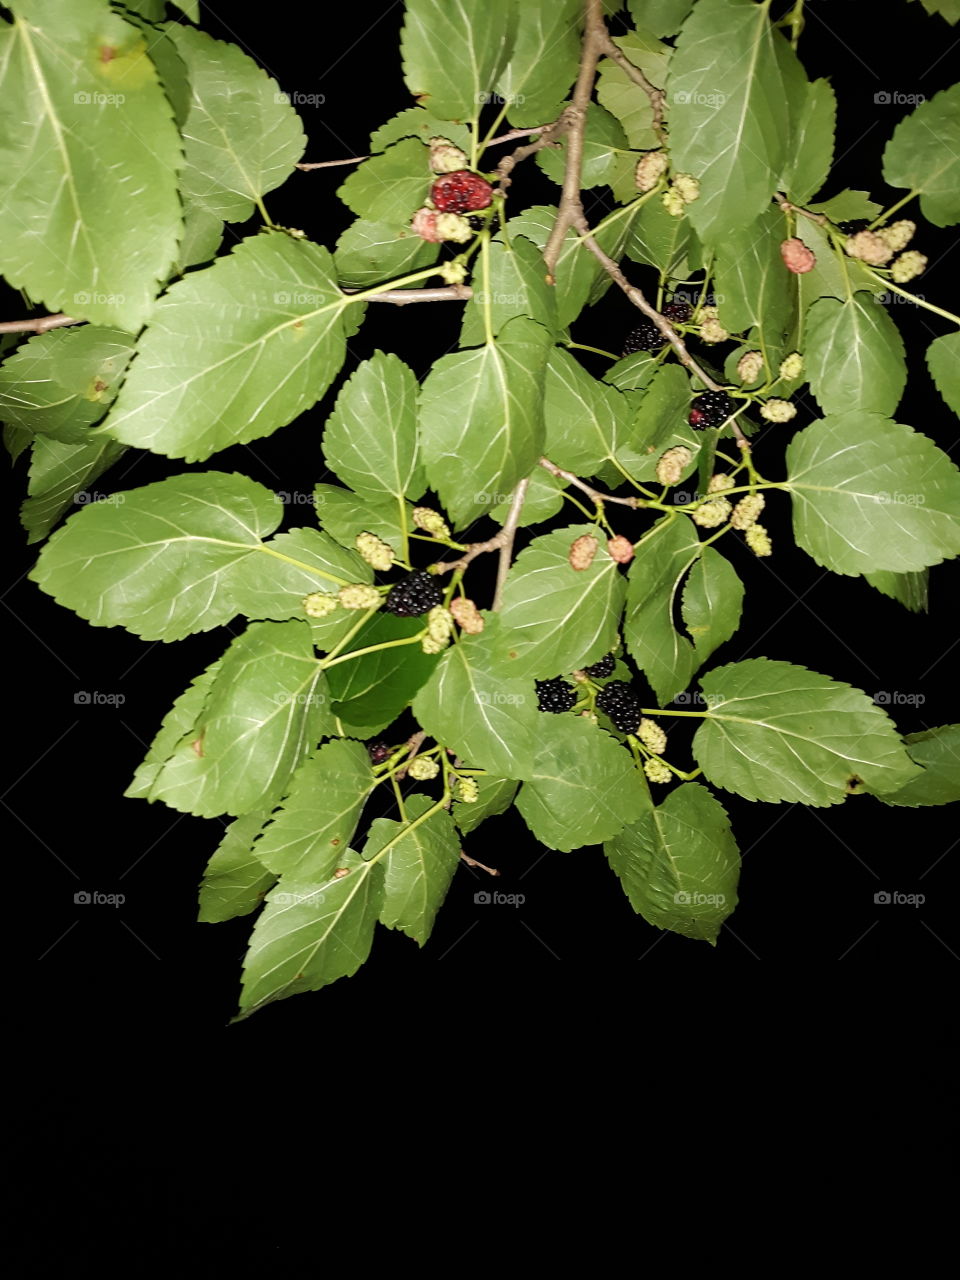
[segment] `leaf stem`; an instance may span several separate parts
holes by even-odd
[[[888,209],[882,212],[874,221],[870,223],[867,229],[871,230],[888,220],[891,216],[920,194],[918,189],[913,189],[895,203]]]
[[[902,288],[891,281],[885,279],[875,272],[867,269],[870,275],[888,289],[912,301],[917,305],[930,311],[950,321],[960,327],[960,316],[930,303],[921,297]]]
[[[421,642],[423,632],[414,635],[357,649],[333,658],[319,659],[318,664],[323,670],[371,653]]]
[[[379,609],[379,605],[370,608],[361,616],[355,624],[326,655],[328,659],[335,658],[372,617]]]

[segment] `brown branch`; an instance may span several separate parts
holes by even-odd
[[[558,138],[568,129],[569,121],[566,110],[558,119],[549,125],[543,126],[539,136],[534,141],[516,149],[508,155],[502,158],[497,167],[498,185],[501,193],[505,193],[512,181],[512,172],[518,164],[548,146],[556,146]]]
[[[461,849],[460,854],[460,859],[464,861],[466,865],[472,868],[479,868],[494,877],[499,877],[501,873],[497,869],[489,867],[469,856]]]
[[[372,157],[367,155],[318,162],[299,162],[294,166],[301,171],[311,171],[328,168],[358,164]],[[487,148],[532,135],[546,129],[546,125],[527,128],[517,128],[492,139],[486,144]]]
[[[388,290],[364,299],[368,302],[390,303],[400,306],[425,302],[465,301],[472,296],[471,286],[459,285],[451,285],[442,287],[415,289],[406,289]],[[360,291],[354,288],[341,291],[348,294]]]
[[[543,252],[551,284],[563,241],[569,227],[574,225],[578,214],[582,214],[580,189],[585,126],[601,51],[601,41],[606,32],[602,14],[602,0],[585,0],[585,26],[578,75],[572,99],[561,118],[566,119],[567,150],[563,186],[557,217]]]
[[[422,730],[411,736],[406,745],[408,749],[408,755],[406,760],[401,768],[397,770],[394,776],[399,780],[405,777],[410,765],[419,752],[419,750],[427,736],[426,732]]]
[[[650,100],[653,115],[652,126],[662,146],[666,141],[663,121],[665,92],[657,88],[648,80],[643,71],[632,62],[615,43],[604,25],[597,35],[601,51],[623,69],[630,79],[641,88]]]
[[[561,468],[545,457],[540,457],[539,464],[556,477],[562,478],[586,494],[599,506],[608,502],[636,508],[646,505],[643,500],[632,496],[628,497],[619,497],[602,493],[591,486],[572,473]]]
[[[515,538],[530,479],[527,477],[519,481],[512,497],[510,507],[501,532],[501,542],[494,598],[491,608],[492,612],[497,612],[501,609],[503,593],[510,565]]]
[[[801,207],[790,202],[784,194],[777,193],[775,199],[781,209],[785,212],[791,212],[799,214],[811,221],[823,226],[829,224],[829,220],[825,215],[813,213]]]
[[[305,162],[297,163],[295,167],[300,170],[305,171],[310,171],[327,168],[358,164],[370,158],[371,157],[365,155],[321,162]]]
[[[0,322],[0,333],[14,333],[23,332],[39,334],[56,328],[83,323],[82,319],[68,316],[61,313],[28,319]]]
[[[479,556],[486,553],[499,550],[504,546],[505,529],[503,529],[490,539],[468,545],[466,553],[457,560],[448,562],[438,562],[430,567],[430,571],[436,575],[458,570],[463,570],[475,559]]]

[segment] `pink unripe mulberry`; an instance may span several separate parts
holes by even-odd
[[[785,265],[790,272],[797,274],[804,274],[812,270],[816,263],[816,256],[799,238],[793,237],[782,242],[780,248],[781,255]]]
[[[634,548],[629,539],[620,534],[608,540],[607,548],[610,555],[617,563],[626,564],[634,558]]]
[[[569,561],[574,570],[585,570],[590,567],[597,552],[599,544],[597,539],[591,535],[582,535],[573,541],[570,548]]]

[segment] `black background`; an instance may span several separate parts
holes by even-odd
[[[714,948],[659,932],[634,915],[598,848],[563,854],[538,848],[518,818],[494,818],[467,842],[467,851],[503,872],[497,883],[461,867],[427,948],[380,929],[370,959],[355,977],[320,993],[298,996],[231,1027],[249,918],[215,926],[195,924],[196,885],[222,827],[121,796],[172,698],[226,645],[222,633],[151,646],[120,630],[93,629],[24,580],[37,552],[26,547],[16,514],[25,483],[23,462],[6,475],[4,596],[9,647],[6,788],[8,887],[31,930],[20,957],[36,1021],[35,1043],[61,1046],[39,1057],[55,1070],[64,1063],[143,1100],[129,1054],[137,1047],[192,1094],[187,1126],[196,1131],[215,1116],[223,1083],[235,1087],[246,1134],[270,1116],[298,1113],[307,1125],[354,1103],[357,1090],[383,1090],[395,1068],[425,1062],[441,1096],[476,1097],[488,1048],[497,1079],[517,1079],[506,1027],[519,1015],[533,1041],[572,1029],[589,1039],[609,1006],[603,1028],[641,1056],[756,999],[761,1024],[810,999],[817,1020],[829,1006],[864,1031],[884,1029],[891,1045],[915,1035],[942,1047],[950,1037],[949,998],[958,970],[955,812],[893,810],[863,796],[831,810],[753,805],[723,794],[744,856],[739,907]],[[787,500],[769,504],[775,557],[759,563],[740,545],[723,544],[748,586],[743,623],[716,662],[761,655],[800,663],[890,699],[889,708],[905,733],[960,719],[955,563],[933,570],[930,615],[913,615],[856,579],[832,576],[790,545]],[[363,154],[372,129],[408,103],[397,52],[401,4],[337,5],[335,36],[300,31],[302,7],[279,0],[268,23],[255,11],[203,5],[206,28],[252,53],[288,93],[324,95],[322,105],[302,107],[310,160]],[[835,170],[826,192],[862,187],[888,203],[900,196],[880,180],[882,147],[909,107],[901,95],[932,95],[958,78],[959,33],[914,3],[895,5],[896,33],[865,31],[864,6],[814,1],[799,51],[811,75],[831,76],[841,103]],[[273,438],[220,454],[207,465],[242,471],[275,489],[307,495],[324,471],[319,441],[333,395]],[[459,306],[373,307],[350,349],[346,373],[378,346],[402,355],[421,374],[456,342]],[[924,348],[950,325],[928,312],[900,303],[890,307],[907,343],[911,382],[898,415],[955,456],[960,429],[925,374]],[[272,217],[331,247],[352,216],[333,194],[349,169],[296,174],[266,201]],[[956,308],[956,231],[922,225],[915,246],[930,256],[930,270],[912,286],[932,301]],[[636,314],[614,290],[575,323],[576,339],[616,351]],[[134,487],[186,469],[157,457],[129,455],[93,487],[98,494]],[[785,438],[810,419],[809,407],[795,424],[771,429],[756,446],[760,470],[778,477]],[[530,163],[511,193],[518,207],[554,197]],[[526,896],[522,907],[475,905],[475,892],[492,887]],[[121,908],[73,904],[81,889],[126,895]],[[923,906],[876,906],[875,892],[924,893]],[[81,691],[124,698],[121,706],[77,703]],[[924,1059],[928,1103],[944,1064]],[[586,194],[593,221],[609,204],[603,189]],[[473,1047],[466,1061],[446,1041],[455,1028]],[[309,522],[312,508],[290,504],[287,527]],[[633,264],[628,271],[641,285],[649,274]],[[19,299],[8,294],[8,316],[18,315]],[[66,1125],[68,1147],[85,1139]]]

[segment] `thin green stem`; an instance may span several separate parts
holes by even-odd
[[[365,290],[355,293],[343,294],[344,302],[352,304],[391,290],[403,287],[431,277],[437,273],[436,266],[373,286]]]
[[[266,226],[272,228],[274,225],[269,215],[261,197],[256,197],[255,203],[261,215]]]
[[[401,790],[400,789],[398,780],[395,772],[391,772],[389,776],[392,786],[402,822],[406,823],[408,819]]]
[[[402,493],[398,496],[399,516],[400,520],[401,536],[402,556],[403,560],[409,563],[410,557],[409,541],[407,520],[406,503],[404,495]]]
[[[364,647],[344,654],[331,660],[330,657],[318,660],[320,666],[323,670],[371,653],[420,642],[422,638],[422,632],[412,636]]]
[[[490,285],[489,231],[482,233],[481,258],[481,273],[483,284],[483,316],[486,344],[491,345],[494,340],[492,324],[492,307]]]
[[[588,520],[593,521],[594,517],[593,513],[566,489],[563,492],[563,497],[578,508]]]
[[[888,289],[913,302],[917,305],[949,320],[960,327],[960,316],[937,306],[914,294],[885,279],[875,272],[867,271],[870,275]]]
[[[353,627],[347,632],[327,654],[327,659],[335,658],[351,640],[373,616],[379,609],[379,605],[371,608],[364,612]]]
[[[896,212],[920,194],[916,189],[909,192],[889,208],[880,214],[873,222],[869,224],[868,230],[872,230],[879,225],[885,222]]]
[[[710,714],[709,710],[705,711],[681,711],[667,710],[659,708],[654,709],[650,708],[641,708],[641,715],[658,716],[695,717],[702,718]]]
[[[404,826],[402,830],[369,859],[368,863],[376,862],[388,852],[401,840],[405,838],[413,831],[428,820],[436,813],[443,809],[450,798],[449,794],[445,794],[439,801],[421,815],[408,824]]]
[[[619,360],[621,357],[602,349],[572,341],[567,341],[564,345],[569,349],[573,349],[585,351],[605,357],[615,361]]]

